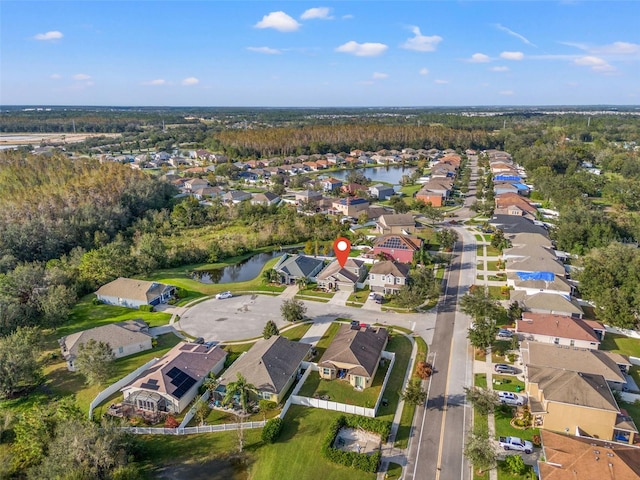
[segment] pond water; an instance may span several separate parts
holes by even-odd
[[[356,170],[362,173],[367,177],[370,178],[373,184],[380,182],[386,182],[395,185],[399,185],[403,175],[411,175],[416,169],[412,167],[403,167],[399,165],[394,165],[392,166],[368,167]],[[337,172],[331,172],[330,176],[344,181],[352,170],[342,170]]]
[[[193,279],[205,284],[219,284],[239,282],[250,280],[258,276],[265,264],[271,259],[282,256],[285,252],[281,251],[275,251],[268,253],[263,253],[257,254],[235,265],[209,270],[200,270],[193,273]]]

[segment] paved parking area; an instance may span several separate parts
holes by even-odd
[[[266,295],[246,294],[223,300],[210,299],[188,308],[175,326],[193,337],[202,337],[208,341],[228,341],[248,339],[261,336],[264,326],[268,320],[273,320],[279,328],[289,324],[281,318],[280,308],[284,298]],[[414,326],[432,331],[435,324],[435,314],[401,314],[386,312],[374,312],[364,309],[311,301],[303,301],[307,308],[307,316],[318,321],[324,321],[338,317],[356,320],[362,323],[384,323],[410,328]]]

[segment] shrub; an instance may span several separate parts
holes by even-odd
[[[92,304],[95,305],[100,305],[104,303],[96,297],[94,299],[93,297]]]
[[[417,363],[416,371],[416,375],[422,379],[426,379],[431,376],[432,372],[432,365],[429,363],[425,361],[421,361]]]
[[[277,439],[281,432],[283,425],[283,421],[280,417],[276,417],[267,421],[262,431],[262,440],[266,443],[274,443]]]
[[[154,307],[151,305],[140,305],[139,308],[140,311],[147,312],[152,312]]]
[[[532,440],[532,444],[533,442],[534,446],[538,446],[538,448],[541,444],[541,436],[539,435],[533,435]]]
[[[189,295],[189,293],[187,289],[183,288],[178,288],[176,291],[176,297],[180,299],[185,298]]]
[[[343,415],[334,420],[331,424],[327,433],[322,443],[321,450],[324,457],[335,463],[367,472],[373,473],[377,471],[381,456],[380,451],[370,454],[361,454],[354,452],[346,452],[332,447],[333,443],[340,429],[344,426],[355,428],[361,427],[365,430],[380,434],[384,442],[388,436],[390,431],[390,423],[373,418],[354,416],[347,417]]]
[[[170,415],[166,417],[165,424],[164,423],[165,428],[176,428],[179,426],[179,422],[176,420],[174,416]]]
[[[521,475],[525,473],[526,467],[524,461],[520,455],[510,455],[505,458],[505,465],[507,470],[511,473],[515,475]]]

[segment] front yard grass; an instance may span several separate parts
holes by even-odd
[[[501,375],[493,375],[493,386],[494,390],[516,392],[524,392],[524,383],[516,378],[515,376]]]
[[[505,406],[507,405],[501,405],[494,411],[496,438],[503,436],[512,436],[522,438],[522,439],[532,441],[534,435],[540,435],[540,432],[538,428],[526,428],[524,430],[512,427],[510,423],[513,417],[513,412],[515,411],[515,407]]]
[[[485,256],[485,246],[483,245],[478,245],[477,248],[477,253],[476,251],[477,256],[481,257]]]
[[[499,460],[497,466],[498,480],[537,480],[537,476],[534,471],[533,467],[529,465],[526,465],[526,469],[524,474],[520,475],[511,473],[508,469],[506,462],[503,460]]]
[[[493,299],[500,300],[508,300],[509,298],[509,290],[507,290],[507,295],[503,295],[503,291],[501,286],[489,286],[488,288],[488,292],[489,296]]]
[[[368,296],[371,291],[367,289],[360,289],[350,295],[348,299],[348,302],[365,304],[364,303],[368,300]]]
[[[310,287],[312,288],[300,289],[296,295],[318,297],[330,299],[334,296],[335,292],[327,292],[322,289],[314,288],[316,287]]]
[[[304,336],[311,326],[312,326],[313,322],[310,322],[298,325],[297,325],[287,330],[280,332],[280,335],[290,340],[294,341],[298,341]]]
[[[492,350],[492,363],[502,363],[513,364],[510,360],[504,356],[510,350],[511,346],[511,340],[497,340],[493,343]]]
[[[396,436],[395,446],[398,448],[407,448],[409,436],[413,419],[417,406],[406,401],[403,406],[400,422]],[[416,342],[417,350],[416,360],[413,367],[412,380],[420,379],[416,374],[417,364],[420,361],[426,361],[428,350],[426,343],[421,337],[415,336],[414,341]]]
[[[502,270],[502,267],[498,268],[498,261],[487,261],[487,270],[492,271],[498,271]]]
[[[474,377],[474,385],[477,387],[485,389],[487,388],[487,375],[485,374],[475,374]]]
[[[326,331],[322,338],[317,342],[316,347],[317,354],[316,357],[319,360],[322,356],[331,342],[341,326],[341,322],[333,322]]]
[[[486,256],[491,257],[496,257],[500,256],[502,252],[490,244],[486,246]]]

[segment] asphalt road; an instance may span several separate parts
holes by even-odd
[[[176,327],[195,337],[202,337],[208,341],[234,341],[261,336],[264,326],[268,320],[273,320],[279,328],[290,324],[281,318],[280,307],[284,300],[278,296],[258,295],[240,295],[225,300],[210,299],[190,307],[176,324]],[[340,317],[371,324],[376,323],[395,325],[424,332],[425,340],[430,344],[436,317],[435,313],[415,314],[399,314],[330,304],[311,301],[303,301],[307,308],[307,316],[318,321]]]

